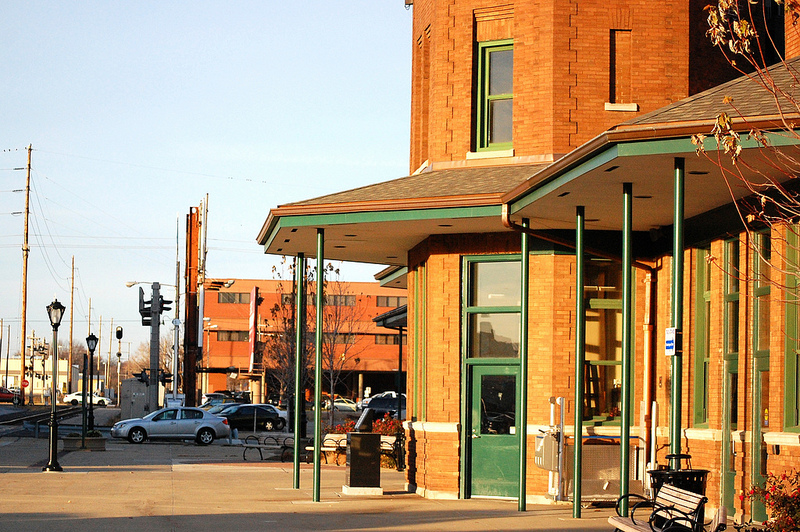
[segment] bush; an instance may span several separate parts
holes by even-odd
[[[403,430],[401,421],[393,418],[387,414],[381,419],[377,419],[373,421],[372,432],[384,435],[388,435],[392,436]],[[355,420],[351,420],[335,426],[326,432],[340,434],[353,432],[355,428]]]
[[[795,471],[778,475],[768,474],[764,486],[754,486],[745,494],[741,496],[741,500],[757,500],[764,503],[769,514],[769,518],[762,527],[753,527],[749,524],[736,528],[743,531],[764,530],[771,532],[777,532],[800,531],[800,471]]]

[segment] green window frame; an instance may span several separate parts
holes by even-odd
[[[513,147],[513,39],[478,43],[477,88],[477,120],[476,151],[509,149]]]
[[[754,254],[753,261],[754,283],[753,291],[754,295],[753,320],[753,352],[755,358],[769,357],[770,321],[770,307],[771,243],[769,231],[754,232]]]
[[[730,383],[725,385],[731,387],[730,394],[731,404],[725,406],[730,408],[730,430],[737,430],[738,422],[738,368],[740,321],[739,322],[740,288],[740,243],[738,238],[724,241],[724,252],[723,313],[723,357],[726,367],[731,371]],[[726,374],[726,383],[729,378]]]
[[[710,351],[711,303],[711,265],[708,259],[710,255],[710,248],[696,249],[696,295],[695,302],[696,308],[695,331],[694,360],[694,425],[698,427],[707,428],[708,422]]]
[[[486,359],[498,359],[510,362],[519,362],[521,299],[520,263],[521,257],[517,255],[482,256],[464,257],[463,316],[462,327],[463,331],[464,358],[469,362]],[[513,266],[509,271],[501,271],[505,265]]]
[[[800,226],[789,226],[787,235],[786,270],[786,317],[784,389],[784,430],[788,432],[800,432],[800,338],[798,338],[800,313],[798,307],[800,303],[800,254],[798,247],[800,240],[798,233]]]

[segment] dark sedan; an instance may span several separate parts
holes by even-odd
[[[260,429],[269,431],[276,430],[282,430],[285,425],[285,421],[281,418],[275,410],[267,405],[240,404],[226,409],[218,414],[218,415],[227,419],[230,427],[234,429],[253,431]]]

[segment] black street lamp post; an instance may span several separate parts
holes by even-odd
[[[94,352],[97,346],[98,339],[94,334],[90,334],[87,338],[87,345],[89,352],[89,388],[88,397],[83,397],[84,409],[88,400],[88,430],[93,432],[94,428],[93,397],[94,365],[93,360]]]
[[[57,460],[58,428],[56,408],[57,398],[58,345],[58,329],[64,313],[65,307],[55,299],[47,308],[50,321],[53,330],[52,353],[51,410],[50,420],[49,445],[49,461],[42,471],[63,471]]]

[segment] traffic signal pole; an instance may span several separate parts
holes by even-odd
[[[150,310],[150,325],[151,329],[150,348],[150,362],[147,412],[153,412],[159,408],[159,366],[160,334],[160,320],[161,308],[160,285],[157,281],[152,284],[152,296]]]

